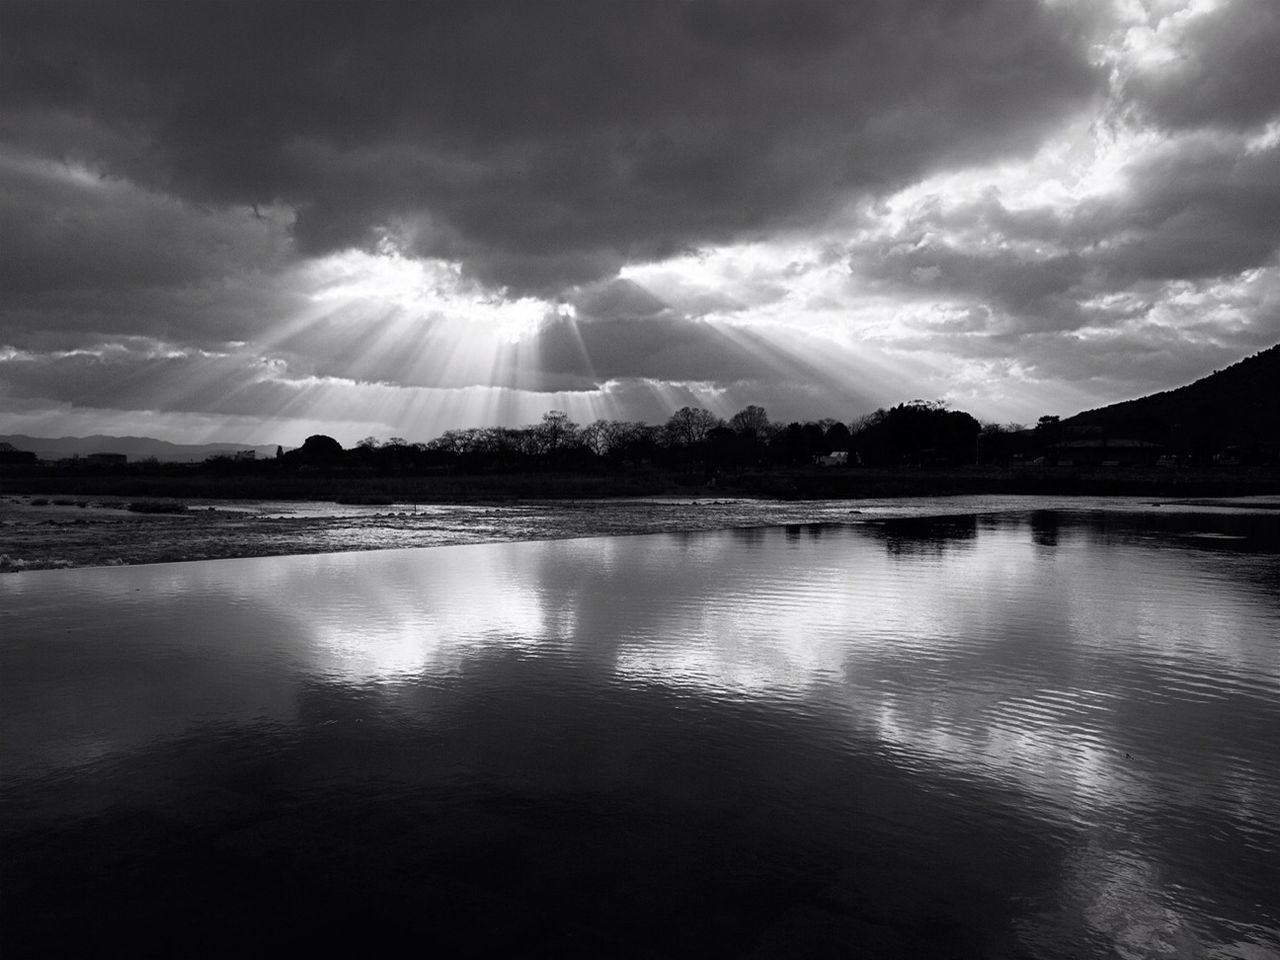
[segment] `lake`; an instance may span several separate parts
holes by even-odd
[[[1123,509],[1016,510],[753,529],[17,573],[0,577],[0,940],[5,956],[101,953],[180,956],[314,949],[384,952],[397,945],[455,955],[1007,957],[1280,957],[1280,515],[1273,511]]]

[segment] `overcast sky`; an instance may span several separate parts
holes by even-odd
[[[0,433],[115,434],[293,444],[318,431],[349,444],[368,434],[426,440],[453,426],[532,422],[554,407],[585,423],[598,417],[658,421],[686,403],[727,415],[758,402],[777,420],[852,417],[911,398],[942,399],[985,420],[1032,422],[1186,383],[1280,340],[1280,4],[1273,0],[813,0],[351,3],[344,2],[0,2]]]

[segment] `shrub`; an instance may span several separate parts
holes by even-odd
[[[132,512],[149,514],[168,513],[179,513],[187,511],[187,504],[180,502],[156,500],[144,500],[129,503],[127,509]]]

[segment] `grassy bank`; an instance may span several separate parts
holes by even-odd
[[[257,500],[310,500],[314,501],[454,503],[549,499],[589,499],[686,494],[703,489],[703,480],[644,473],[610,474],[442,474],[422,476],[375,476],[345,473],[323,474],[266,474],[220,475],[186,471],[127,473],[32,473],[21,476],[0,476],[0,492],[11,494],[81,495],[128,499],[151,498]]]
[[[465,503],[557,499],[591,499],[670,496],[731,497],[740,496],[798,500],[994,494],[1193,497],[1280,494],[1280,470],[1273,467],[1205,469],[1120,468],[966,468],[889,470],[860,468],[747,470],[719,475],[712,484],[702,473],[652,470],[605,473],[514,473],[466,474],[444,473],[421,476],[381,476],[345,473],[321,474],[269,473],[221,475],[191,470],[164,470],[99,473],[37,471],[0,475],[0,493],[144,498],[341,501],[371,503]]]
[[[770,473],[744,474],[733,483],[737,490],[746,495],[808,500],[996,494],[1084,496],[1216,497],[1280,494],[1280,471],[1275,468],[1222,470],[1214,469],[1107,468],[956,468],[932,470],[805,470],[787,474]]]

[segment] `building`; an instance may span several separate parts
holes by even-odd
[[[106,452],[89,454],[85,459],[88,464],[96,466],[115,465],[123,465],[127,463],[128,459],[126,454]]]
[[[1146,441],[1126,439],[1091,438],[1054,444],[1047,447],[1046,461],[1062,466],[1118,466],[1155,465],[1164,451],[1163,445]]]
[[[0,465],[34,465],[38,459],[36,453],[18,449],[6,442],[0,442]]]

